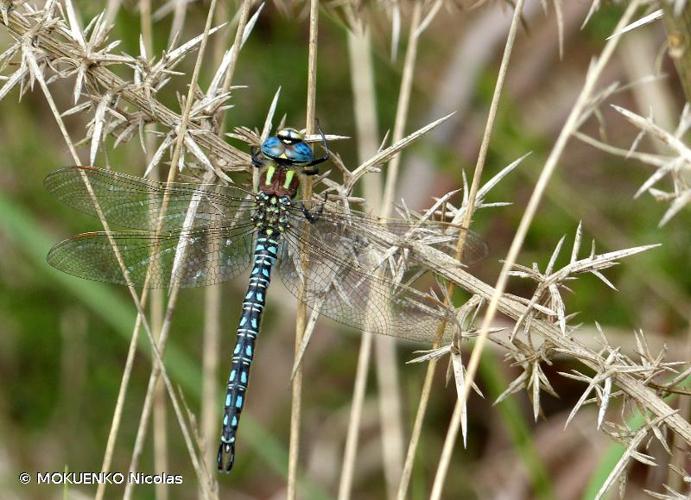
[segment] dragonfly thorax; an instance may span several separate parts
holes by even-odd
[[[292,204],[290,197],[283,195],[270,194],[263,192],[259,192],[256,196],[256,208],[252,218],[256,228],[260,231],[270,235],[273,233],[283,233],[289,226],[287,211]]]
[[[299,185],[299,179],[295,168],[286,168],[278,165],[270,164],[266,168],[261,174],[259,180],[259,190],[268,195],[285,196],[289,198],[294,198],[297,193]]]

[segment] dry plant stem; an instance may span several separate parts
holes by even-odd
[[[213,57],[214,64],[219,65],[227,48],[230,37],[228,30],[223,30],[217,34],[214,41],[212,58]],[[225,1],[217,5],[215,24],[220,25],[230,20],[231,18],[229,8]]]
[[[664,13],[663,17],[665,26],[667,32],[668,54],[674,62],[687,102],[691,102],[691,2],[686,1],[686,4],[678,15],[674,14],[674,5],[670,2],[662,1],[660,3]]]
[[[297,496],[297,472],[299,457],[302,389],[302,363],[296,368],[291,387],[291,409],[288,478],[286,496],[288,500],[295,500]],[[308,55],[308,80],[306,110],[306,133],[311,134],[314,130],[316,110],[316,90],[319,5],[318,0],[311,0],[310,3]],[[299,289],[299,297],[296,315],[295,340],[295,357],[298,355],[307,320],[307,307],[301,299],[305,290]],[[302,198],[310,201],[312,194],[312,181],[310,177],[302,176]],[[303,265],[308,265],[302,252]]]
[[[108,22],[108,24],[112,24],[114,21],[118,11],[119,11],[121,4],[121,0],[108,0],[105,15],[105,17]]]
[[[599,59],[589,69],[584,86],[552,150],[542,171],[505,260],[497,282],[491,296],[488,308],[483,320],[477,340],[467,368],[465,387],[459,404],[463,405],[467,400],[470,388],[477,372],[481,353],[488,335],[489,327],[499,307],[502,294],[505,289],[508,278],[508,273],[515,263],[529,226],[534,216],[547,184],[570,137],[575,131],[582,113],[598,79],[609,60],[616,46],[619,37],[614,37],[608,41]],[[633,0],[628,6],[614,31],[620,30],[629,23],[640,4],[639,0]],[[441,478],[445,477],[448,466],[448,461],[442,461],[437,474]],[[435,489],[438,482],[435,478]]]
[[[152,35],[153,28],[151,6],[151,0],[139,0],[140,23],[142,39],[146,48],[148,54],[153,54],[153,33]]]
[[[401,478],[404,451],[400,396],[399,391],[398,371],[396,363],[396,347],[391,338],[375,338],[375,354],[377,359],[376,368],[379,387],[380,419],[381,423],[385,478],[390,499],[398,489]],[[404,137],[406,127],[416,63],[418,45],[420,37],[419,30],[424,2],[414,2],[411,16],[408,39],[392,137],[392,142],[395,143]],[[393,199],[398,178],[400,162],[400,155],[395,155],[388,165],[382,204],[377,211],[383,219],[390,216],[393,205]]]
[[[233,45],[229,64],[224,79],[222,90],[222,92],[227,92],[230,88],[242,43],[242,39],[247,23],[251,6],[254,0],[244,0],[241,7],[240,16]],[[221,126],[221,132],[223,129]]]
[[[122,413],[132,371],[141,325],[141,316],[137,315],[129,346],[125,365],[114,410],[101,468],[102,473],[108,473],[112,462],[112,458],[122,417]],[[96,500],[102,500],[105,494],[106,482],[100,482],[95,496]],[[147,295],[146,290],[142,293],[140,306],[143,310],[146,304]]]
[[[101,473],[109,473],[113,454],[121,421],[124,404],[128,389],[141,326],[141,317],[138,314],[132,334],[127,357],[121,380],[117,399],[102,462]],[[142,35],[148,54],[153,52],[152,38],[150,0],[140,0]],[[161,293],[154,292],[151,306],[152,312],[152,326],[155,332],[160,332],[161,324],[158,320],[162,315],[163,306]],[[106,482],[100,482],[95,496],[96,500],[102,500],[105,494]],[[146,301],[148,297],[148,289],[142,291],[140,306],[143,310],[146,306]],[[151,140],[148,136],[147,148],[150,153],[153,145]],[[155,462],[160,448],[154,445],[156,455]],[[160,389],[157,393],[157,403],[161,397]],[[160,415],[153,418],[156,420],[161,419]],[[161,494],[157,486],[157,495]],[[160,423],[157,420],[157,428]]]
[[[508,69],[525,0],[518,0],[514,8],[514,12],[509,30],[485,127],[474,171],[466,208],[461,223],[462,227],[469,228],[475,209],[477,194],[485,164],[490,141],[502,92]],[[466,401],[457,400],[448,429],[431,495],[432,499],[440,497],[461,421]],[[455,256],[460,260],[463,255],[466,233],[460,232]],[[455,287],[450,283],[447,292],[447,297],[451,297]],[[464,389],[472,386],[472,378],[466,382]],[[429,365],[428,370],[433,370],[434,366]],[[429,396],[422,399],[427,401]]]
[[[165,388],[159,379],[154,396],[153,420],[154,430],[153,434],[154,450],[154,469],[158,474],[170,471],[168,460],[168,445],[167,436],[168,432]],[[157,343],[160,341],[160,334],[162,327],[164,304],[162,290],[153,290],[151,294],[150,315],[151,313],[151,323],[153,331],[157,333],[154,337]],[[168,500],[168,486],[165,484],[159,484],[155,486],[156,494],[156,498],[162,500]]]
[[[219,284],[205,288],[205,296],[202,362],[202,387],[201,424],[202,448],[204,452],[204,458],[208,468],[212,471],[215,466],[215,450],[217,446],[215,439],[218,429],[218,387],[217,378],[219,362],[221,319],[221,294],[222,288]]]
[[[414,463],[415,456],[422,430],[422,427],[431,392],[435,371],[438,361],[436,358],[429,361],[426,371],[422,387],[417,410],[409,442],[404,465],[397,493],[397,500],[403,500],[406,498]],[[434,347],[439,346],[436,342]]]
[[[181,119],[169,170],[167,182],[172,182],[175,177],[189,120],[195,89],[198,79],[211,25],[216,4],[216,0],[212,0],[209,9],[204,30],[204,35],[199,48],[184,108]],[[150,378],[138,430],[129,470],[131,472],[136,472],[142,451],[148,425],[148,419],[153,398],[151,396],[161,371],[154,365]],[[159,337],[158,349],[162,352],[164,351],[179,291],[178,282],[172,282],[170,289],[168,305]],[[128,483],[125,490],[125,498],[130,498],[133,490],[133,483]],[[168,198],[164,197],[160,211],[162,215],[167,208]],[[209,484],[202,484],[203,487],[208,488]],[[157,233],[161,230],[158,228]]]
[[[382,448],[384,472],[387,486],[388,498],[393,498],[401,476],[404,449],[403,438],[403,428],[400,395],[400,385],[398,372],[395,339],[382,336],[378,336],[374,338],[375,344],[376,369],[379,393],[378,401],[379,405],[380,426],[382,433]]]
[[[378,128],[376,114],[376,102],[371,51],[371,40],[367,28],[353,18],[352,24],[357,23],[348,34],[348,43],[357,135],[358,155],[360,164],[376,152],[378,147]],[[358,446],[358,441],[371,354],[373,335],[367,331],[362,333],[357,366],[344,452],[342,468],[339,482],[338,499],[343,500],[350,498]],[[364,195],[371,207],[378,209],[381,201],[381,184],[379,175],[369,175],[364,180]]]
[[[167,456],[168,445],[167,440],[167,417],[164,386],[159,382],[156,388],[153,413],[154,431],[153,439],[154,443],[154,470],[158,473],[169,471]],[[153,48],[151,6],[151,0],[140,0],[139,4],[142,39],[148,55],[153,53]],[[159,333],[155,338],[158,343],[162,324],[164,303],[162,290],[152,290],[151,295],[151,302],[150,309],[152,330]],[[162,483],[155,485],[156,498],[160,500],[168,500],[168,486]],[[151,158],[154,146],[153,136],[144,134],[147,146],[147,165]],[[147,125],[146,128],[156,128],[151,125]],[[159,171],[155,171],[156,177]],[[132,351],[133,356],[135,351]]]
[[[359,163],[363,163],[377,152],[380,143],[375,90],[375,83],[372,56],[371,38],[369,29],[363,25],[348,32],[348,43],[351,80],[353,93],[354,111],[357,135],[357,143]],[[382,184],[380,175],[366,175],[363,180],[363,195],[369,206],[378,210],[381,206],[382,196]]]
[[[338,500],[348,500],[351,496],[352,486],[356,460],[360,427],[364,402],[367,379],[367,374],[371,357],[372,343],[372,333],[366,332],[362,334],[358,357],[358,361],[356,370],[356,374],[347,433],[343,461],[339,483]]]
[[[154,356],[155,367],[162,378],[169,395],[179,423],[187,449],[189,455],[200,485],[203,489],[204,498],[214,498],[212,486],[213,482],[203,462],[198,460],[194,443],[181,409],[180,405],[164,366],[161,354],[157,348],[156,341],[147,329],[148,334]],[[148,401],[152,400],[149,396],[153,393],[156,382],[155,380],[152,385],[150,384],[147,394]],[[126,488],[124,497],[128,498],[128,489]],[[162,328],[161,336],[163,337],[164,331]]]
[[[414,2],[410,30],[399,94],[392,138],[392,144],[401,140],[404,136],[412,88],[419,37],[417,31],[420,21],[423,2]],[[388,164],[384,195],[380,215],[387,218],[391,212],[400,162],[400,155],[395,155]]]
[[[141,456],[148,428],[149,418],[152,406],[154,391],[159,378],[162,374],[161,369],[162,365],[155,364],[150,375],[145,398],[141,414],[134,446],[130,463],[129,472],[136,472],[139,460]],[[160,332],[158,343],[153,348],[156,353],[163,354],[165,350],[179,291],[180,290],[176,283],[171,289],[166,311]],[[210,477],[204,477],[205,481],[200,480],[200,486],[208,490],[212,490],[209,484],[212,481]],[[124,498],[132,498],[133,483],[128,483],[125,490]],[[210,182],[213,178],[213,174],[207,174],[203,182]],[[191,458],[196,462],[196,456],[192,453]],[[174,404],[176,399],[171,398]]]
[[[430,500],[437,500],[441,498],[444,484],[450,463],[451,457],[458,433],[463,409],[463,401],[457,400],[454,408],[442,451],[436,473],[432,489],[430,496]]]

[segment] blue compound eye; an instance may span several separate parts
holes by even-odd
[[[264,156],[273,160],[284,166],[291,165],[296,166],[308,164],[314,160],[314,153],[312,148],[304,140],[304,136],[295,129],[289,128],[281,129],[275,136],[268,137],[263,143],[261,147],[261,151]]]
[[[285,147],[281,140],[276,136],[271,136],[266,139],[262,144],[261,148],[261,152],[266,156],[270,158],[277,158],[285,151]]]
[[[314,157],[313,150],[307,143],[303,142],[299,142],[291,147],[286,147],[286,154],[290,160],[296,163],[308,163],[312,161]]]

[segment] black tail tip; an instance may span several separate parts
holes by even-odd
[[[217,458],[218,471],[227,473],[230,472],[233,466],[235,458],[235,449],[234,444],[230,443],[226,443],[222,442],[219,447]]]

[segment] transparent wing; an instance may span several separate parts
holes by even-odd
[[[139,231],[112,233],[112,238],[120,252],[132,283],[139,287],[144,286],[148,271],[150,276],[146,286],[150,288],[164,288],[177,281],[181,287],[193,287],[210,285],[231,279],[239,274],[249,266],[253,252],[254,229],[252,223],[228,228],[210,228],[199,230],[169,233],[158,237],[153,234]],[[47,259],[49,264],[59,270],[81,278],[127,285],[109,238],[105,232],[92,232],[79,235],[59,243],[50,250]],[[184,254],[178,252],[178,248],[184,248]]]
[[[167,199],[167,206],[161,227],[163,231],[174,231],[183,227],[191,202],[196,205],[195,216],[189,230],[228,224],[239,210],[250,210],[254,204],[254,198],[251,193],[236,187],[213,184],[173,183],[169,184],[93,167],[78,166],[60,169],[48,175],[44,181],[46,189],[67,205],[91,215],[98,216],[91,193],[93,193],[107,221],[118,226],[144,230],[156,230],[163,199]]]
[[[339,203],[325,202],[319,220],[337,225],[343,225],[346,221],[348,226],[362,238],[367,238],[371,244],[379,244],[385,247],[391,246],[386,242],[392,233],[406,241],[419,241],[431,246],[455,258],[457,243],[461,234],[466,235],[462,260],[465,263],[472,263],[480,260],[486,256],[488,252],[487,246],[476,233],[453,224],[435,221],[409,221],[398,219],[379,219],[358,211],[346,211]],[[302,214],[296,214],[297,218]]]
[[[302,289],[302,299],[310,309],[318,309],[321,314],[364,331],[388,335],[416,342],[429,343],[435,341],[441,320],[447,319],[443,339],[449,339],[456,327],[452,311],[430,296],[407,286],[397,284],[386,275],[385,269],[377,267],[381,253],[357,235],[357,230],[341,222],[335,223],[321,219],[315,223],[304,222],[300,228],[297,220],[285,235],[278,267],[282,280],[289,291],[299,298]],[[301,255],[307,256],[307,266],[304,259]]]

